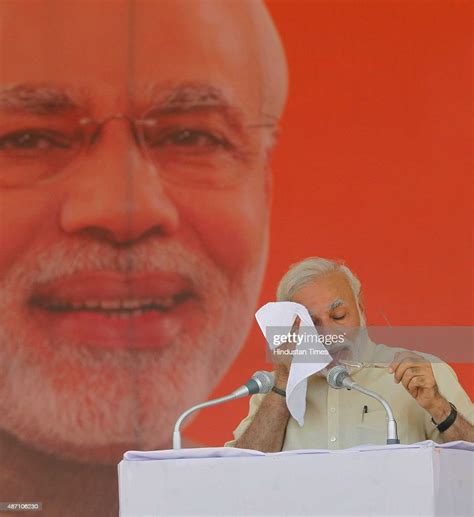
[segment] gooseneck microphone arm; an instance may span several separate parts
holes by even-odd
[[[173,449],[181,449],[181,431],[180,431],[182,424],[187,417],[198,410],[241,398],[252,394],[261,393],[268,393],[272,388],[274,384],[274,377],[272,373],[263,371],[257,371],[248,382],[228,395],[198,404],[186,410],[180,415],[175,424],[173,435]]]
[[[201,409],[214,406],[223,403],[240,398],[231,393],[231,394],[215,399],[202,403],[196,405],[190,408],[181,414],[176,423],[174,428],[173,437],[173,449],[181,449],[181,434],[180,429],[182,424],[187,417],[193,413]]]
[[[388,419],[387,426],[387,444],[400,444],[397,431],[397,424],[390,406],[385,399],[373,391],[358,385],[349,375],[346,369],[342,366],[335,366],[327,373],[327,380],[330,386],[337,389],[345,388],[349,390],[355,390],[375,399],[383,406],[387,414]]]
[[[397,424],[390,406],[386,400],[376,393],[371,390],[362,387],[358,385],[353,381],[353,386],[349,389],[353,389],[369,396],[375,399],[382,404],[387,414],[388,419],[387,426],[387,444],[399,444],[400,442],[398,437],[397,428]]]

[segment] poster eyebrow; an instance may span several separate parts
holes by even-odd
[[[152,92],[152,105],[158,108],[165,109],[192,109],[197,106],[202,107],[230,107],[230,103],[223,91],[212,85],[205,83],[182,83],[167,87],[154,86]]]
[[[154,110],[160,114],[181,114],[199,112],[218,113],[233,129],[242,129],[245,125],[245,116],[242,109],[232,104],[222,90],[212,85],[205,83],[191,83],[187,82],[169,87],[152,86],[150,96],[146,95],[149,100],[147,112]],[[6,85],[0,86],[0,112],[20,114],[30,114],[40,116],[59,115],[86,107],[86,96],[76,88],[45,83],[27,83]],[[250,124],[258,124],[261,120],[258,118],[250,120]]]
[[[0,111],[11,112],[28,113],[38,115],[48,115],[71,111],[79,108],[81,103],[76,92],[75,96],[69,88],[55,86],[47,84],[25,83],[12,85],[0,86]]]
[[[240,127],[243,125],[244,115],[243,111],[239,108],[231,103],[223,91],[212,85],[205,83],[184,83],[165,88],[157,86],[153,88],[151,98],[150,109],[165,114],[173,114],[199,112],[214,112],[223,115],[229,124],[236,127]]]

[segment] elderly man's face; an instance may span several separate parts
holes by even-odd
[[[307,308],[315,325],[324,333],[344,334],[349,339],[356,339],[358,335],[358,330],[361,324],[362,307],[356,297],[346,276],[340,272],[333,272],[324,275],[305,285],[295,293],[292,301],[302,304]],[[347,347],[350,341],[346,341],[344,345],[331,345],[328,349],[334,359],[353,359],[356,351]]]
[[[295,293],[292,301],[299,303],[305,306],[310,314],[315,325],[329,329],[337,329],[342,327],[353,328],[359,327],[361,322],[360,315],[361,308],[358,301],[355,296],[347,277],[339,271],[335,271],[321,276],[309,283],[305,285]]]
[[[128,447],[157,447],[167,443],[175,417],[186,407],[204,399],[235,356],[246,335],[260,287],[267,252],[268,180],[266,152],[274,119],[263,113],[258,52],[238,11],[215,2],[12,2],[2,5],[3,36],[0,72],[0,233],[2,240],[0,256],[0,424],[7,431],[45,450],[86,460],[115,461],[117,453]]]

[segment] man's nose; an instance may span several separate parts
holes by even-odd
[[[79,157],[68,177],[69,187],[61,209],[60,221],[63,231],[70,233],[81,233],[108,240],[116,244],[128,244],[150,235],[170,235],[176,231],[179,224],[177,208],[166,192],[155,167],[145,159],[130,133],[126,124],[110,124],[95,144]]]

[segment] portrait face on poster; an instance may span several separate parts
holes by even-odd
[[[218,3],[169,0],[157,2],[9,2],[1,4],[2,34],[0,77],[0,349],[2,430],[39,449],[66,458],[115,463],[125,449],[168,447],[173,423],[184,409],[205,399],[234,359],[248,333],[266,265],[271,184],[268,157],[286,97],[286,64],[276,31],[265,8],[256,2]]]

